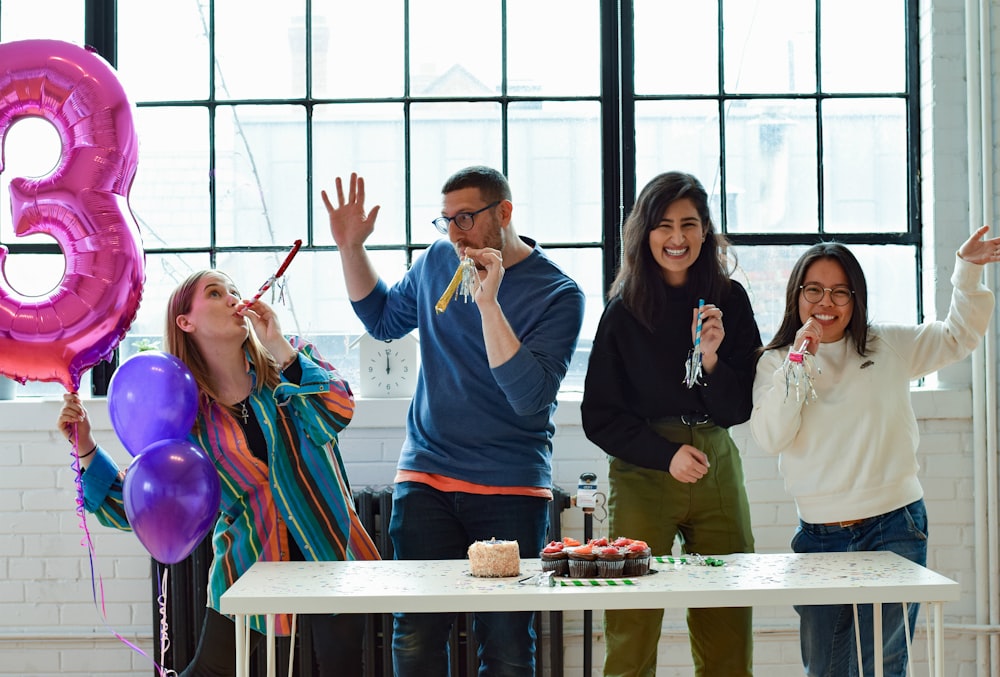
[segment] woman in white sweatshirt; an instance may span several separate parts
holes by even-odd
[[[992,315],[995,297],[981,282],[982,265],[1000,260],[1000,239],[983,240],[989,227],[982,227],[959,248],[952,278],[953,297],[947,318],[914,326],[869,323],[865,275],[853,254],[840,243],[823,242],[808,249],[793,267],[787,287],[785,315],[774,339],[764,348],[757,366],[750,423],[753,437],[766,452],[779,455],[779,466],[787,489],[795,499],[800,522],[790,542],[794,552],[825,552],[890,550],[924,566],[927,552],[927,519],[917,472],[918,429],[909,394],[910,382],[967,356],[981,340]],[[854,635],[854,617],[851,605],[798,606],[802,660],[808,677],[873,674],[873,646],[863,641],[863,671],[858,671]],[[907,660],[902,605],[883,605],[883,662],[885,677],[905,677]],[[789,389],[783,364],[790,350],[800,348],[808,340],[815,400]],[[859,607],[860,636],[871,636],[871,605]],[[908,605],[911,634],[917,617],[918,604]]]

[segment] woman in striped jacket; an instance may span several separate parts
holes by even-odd
[[[236,635],[232,621],[218,612],[221,595],[256,561],[296,560],[309,561],[379,559],[378,552],[357,516],[336,438],[353,417],[354,401],[349,386],[309,343],[282,334],[276,315],[264,301],[243,302],[231,278],[217,271],[207,270],[193,274],[173,291],[168,303],[165,332],[166,350],[187,364],[199,387],[198,416],[188,439],[198,444],[215,464],[221,483],[220,513],[212,535],[214,555],[209,574],[207,615],[195,658],[181,677],[233,675]],[[129,530],[122,497],[123,472],[94,440],[85,410],[77,394],[67,394],[57,425],[69,436],[77,423],[85,506],[104,525]],[[315,616],[302,619],[313,635],[319,674],[361,674],[363,616]],[[278,617],[277,634],[290,634],[290,617]],[[263,617],[255,617],[251,627],[263,634]]]

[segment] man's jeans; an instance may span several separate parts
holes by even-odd
[[[395,485],[389,532],[397,560],[465,559],[471,542],[494,539],[518,541],[521,558],[537,558],[544,543],[548,519],[548,500],[536,497],[497,495],[481,495],[458,492],[442,492],[421,483],[403,482]],[[475,613],[473,629],[478,643],[480,677],[530,677],[535,671],[535,634],[532,623],[533,612]],[[446,677],[449,673],[448,638],[456,614],[442,613],[425,614],[395,613],[392,649],[396,677]]]
[[[892,551],[922,566],[926,565],[927,541],[927,517],[923,499],[904,507],[869,519],[855,526],[843,527],[801,522],[792,539],[792,549],[797,553],[871,551]],[[809,677],[859,677],[852,605],[827,605],[805,606],[796,605],[800,618],[800,639],[803,664]],[[882,604],[884,677],[905,677],[907,665],[907,639],[904,631],[902,604]],[[858,615],[865,677],[873,675],[872,605],[858,605]],[[919,604],[908,604],[908,618],[911,641],[918,613]]]

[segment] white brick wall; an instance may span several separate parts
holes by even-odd
[[[95,605],[85,531],[77,509],[68,446],[52,429],[59,407],[58,401],[0,402],[0,524],[0,603],[5,612],[0,618],[0,675],[126,675],[143,677],[152,671],[151,660],[128,648],[116,634],[152,652],[149,557],[133,536],[101,528],[92,517],[86,521],[94,547],[93,563],[102,606]],[[941,374],[949,389],[913,393],[921,429],[921,475],[931,520],[930,567],[962,583],[962,599],[946,606],[948,675],[976,676],[976,635],[960,627],[975,624],[975,517],[970,364],[968,360]],[[969,211],[966,141],[964,0],[923,0],[921,8],[921,86],[924,105],[922,134],[924,219],[927,239],[925,297],[939,314],[947,310],[951,256],[968,231],[964,218]],[[342,438],[343,452],[354,487],[391,483],[406,405],[391,401],[361,401],[355,419]],[[732,431],[742,450],[758,551],[786,552],[796,517],[773,460],[754,446],[744,425]],[[756,674],[777,677],[800,675],[795,612],[787,608],[755,609]],[[577,401],[569,397],[559,406],[554,468],[555,483],[571,491],[581,471],[597,471],[602,489],[607,487],[605,458],[581,433]],[[666,614],[658,675],[691,675],[689,651],[681,612]],[[566,613],[566,674],[579,674],[583,661],[582,614]],[[100,441],[115,450],[120,462],[129,459],[111,432],[104,400],[89,403]],[[573,508],[563,515],[564,532],[582,537],[583,517]],[[603,650],[598,610],[593,623],[593,663],[599,675]],[[915,643],[919,674],[926,674],[923,620]],[[994,39],[1000,45],[1000,28],[993,26]]]
[[[152,651],[149,558],[133,536],[100,527],[92,517],[86,520],[95,546],[94,564],[102,579],[106,624],[93,600],[89,560],[75,506],[73,475],[68,466],[70,448],[52,428],[60,405],[58,401],[0,402],[0,522],[7,525],[0,537],[0,601],[7,613],[0,617],[0,675],[150,675],[151,662],[114,637],[116,631],[148,652]],[[971,498],[972,470],[968,419],[936,418],[939,409],[949,416],[968,401],[968,392],[914,392],[922,430],[921,464],[931,521],[931,567],[962,583],[962,600],[946,606],[946,623],[974,622],[973,526]],[[399,429],[383,427],[385,421],[402,421],[406,403],[395,401],[360,401],[355,420],[341,438],[352,483],[380,485],[391,482],[400,439]],[[752,506],[758,552],[786,552],[796,514],[776,470],[776,461],[755,448],[744,425],[732,431],[744,454],[748,490]],[[607,489],[607,460],[581,433],[577,395],[560,402],[554,460],[555,482],[572,492],[581,471],[597,471],[601,490]],[[755,611],[757,673],[777,677],[800,674],[795,613],[789,608],[760,608]],[[660,659],[660,675],[691,675],[690,660],[682,612],[666,613]],[[566,674],[579,674],[583,664],[583,613],[566,613]],[[123,462],[129,459],[111,431],[104,399],[88,402],[99,438]],[[948,633],[946,649],[974,675],[975,646],[971,637]],[[583,536],[583,518],[579,509],[565,511],[562,526],[568,535]],[[600,610],[593,619],[593,664],[599,669],[603,655]],[[924,657],[923,625],[916,652]],[[599,534],[604,525],[595,520],[594,528]]]

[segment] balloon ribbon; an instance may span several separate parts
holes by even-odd
[[[75,473],[76,497],[76,512],[80,520],[80,528],[85,533],[81,543],[87,550],[90,570],[93,601],[98,609],[103,623],[116,638],[132,650],[150,660],[160,677],[175,677],[177,673],[157,663],[155,659],[110,626],[105,602],[104,583],[95,561],[96,549],[86,519],[86,512],[82,482],[83,471],[80,461],[78,444],[79,440],[77,424],[73,422],[71,437],[73,461],[71,465]],[[158,597],[161,613],[161,640],[166,631],[165,606],[165,593]],[[167,645],[161,645],[164,653]],[[164,575],[164,586],[167,579]]]

